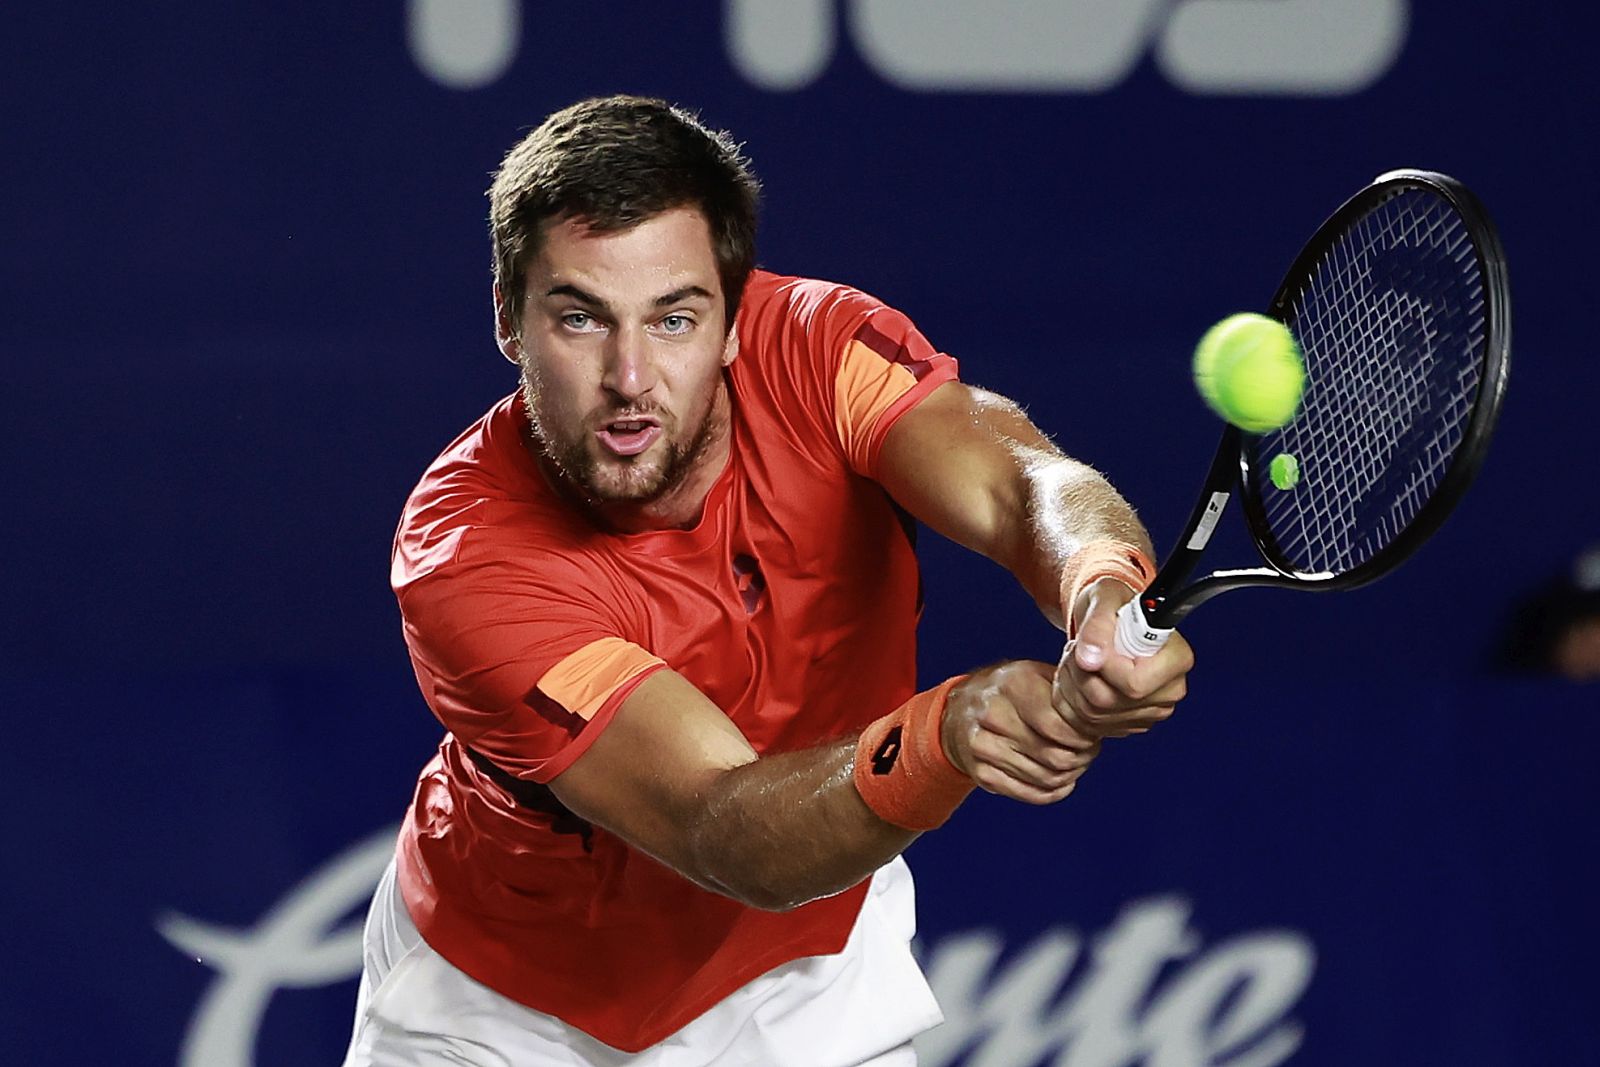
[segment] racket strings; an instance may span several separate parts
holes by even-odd
[[[1362,565],[1398,537],[1442,483],[1465,436],[1481,383],[1481,364],[1487,326],[1483,284],[1473,243],[1465,223],[1444,199],[1427,190],[1407,189],[1380,203],[1346,230],[1325,252],[1287,308],[1286,321],[1302,345],[1307,367],[1307,386],[1300,413],[1290,425],[1252,441],[1250,463],[1271,537],[1282,560],[1303,574],[1338,574]],[[1302,481],[1292,490],[1278,490],[1266,478],[1271,459],[1282,451],[1297,457]]]

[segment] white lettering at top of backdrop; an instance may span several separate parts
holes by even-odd
[[[772,91],[800,90],[824,75],[836,52],[841,24],[866,62],[884,80],[903,89],[926,92],[1092,93],[1112,90],[1149,54],[1169,82],[1193,94],[1335,96],[1364,90],[1394,66],[1405,40],[1410,15],[1406,0],[834,0],[724,0],[724,37],[732,66],[751,84]],[[408,0],[407,39],[417,66],[444,87],[466,90],[491,84],[509,71],[520,42],[523,0]]]

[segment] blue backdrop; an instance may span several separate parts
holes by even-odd
[[[1180,716],[1149,736],[1113,746],[1069,803],[1040,811],[981,797],[916,847],[924,954],[951,1021],[923,1044],[924,1064],[1087,1067],[1383,1063],[1592,1063],[1597,935],[1590,864],[1599,692],[1553,679],[1499,677],[1488,666],[1510,603],[1600,536],[1594,350],[1582,317],[1599,230],[1590,31],[1565,6],[1353,0],[988,0],[733,0],[718,6],[418,0],[381,5],[217,4],[14,6],[7,23],[0,388],[6,456],[0,694],[11,738],[6,957],[0,1005],[10,1063],[216,1066],[336,1063],[348,1034],[360,912],[437,729],[415,691],[386,580],[388,546],[401,501],[429,458],[515,382],[492,343],[484,190],[502,151],[550,110],[585,95],[626,89],[684,101],[743,140],[767,186],[762,263],[857,284],[902,308],[979,383],[1018,397],[1065,448],[1109,473],[1165,545],[1183,519],[1216,430],[1187,382],[1187,352],[1208,322],[1265,303],[1299,245],[1338,202],[1382,170],[1414,165],[1455,173],[1498,219],[1509,252],[1517,318],[1511,391],[1493,454],[1462,509],[1405,571],[1338,598],[1249,592],[1211,604],[1186,627],[1202,658]],[[923,666],[929,680],[1001,656],[1055,657],[1057,639],[1000,571],[928,536]]]

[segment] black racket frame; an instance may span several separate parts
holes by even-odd
[[[1324,591],[1346,590],[1369,583],[1397,567],[1432,535],[1456,505],[1481,467],[1503,400],[1509,368],[1511,333],[1509,280],[1503,246],[1488,213],[1467,187],[1449,176],[1425,170],[1403,169],[1386,172],[1343,204],[1319,228],[1290,267],[1265,314],[1283,322],[1297,290],[1333,244],[1359,219],[1385,200],[1409,189],[1425,189],[1445,199],[1463,218],[1476,254],[1484,292],[1486,324],[1478,398],[1461,443],[1438,487],[1408,525],[1390,542],[1358,566],[1342,573],[1304,572],[1288,561],[1272,537],[1246,445],[1246,433],[1230,425],[1225,428],[1198,499],[1179,541],[1139,601],[1151,626],[1170,629],[1198,605],[1225,591],[1254,586]],[[1217,571],[1188,586],[1183,586],[1209,543],[1210,532],[1195,542],[1196,531],[1216,524],[1225,505],[1235,495],[1240,495],[1250,536],[1268,566]]]

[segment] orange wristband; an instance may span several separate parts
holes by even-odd
[[[1136,593],[1142,592],[1155,577],[1155,565],[1138,546],[1110,539],[1089,541],[1066,560],[1061,580],[1062,610],[1069,640],[1075,636],[1076,626],[1073,610],[1079,596],[1090,583],[1105,577],[1113,577],[1125,583]]]
[[[941,725],[950,689],[969,676],[959,675],[930,690],[917,693],[896,710],[869,725],[859,738],[854,769],[854,785],[869,808],[885,821],[908,830],[931,830],[943,824],[973,788],[973,782],[949,762],[941,743]]]

